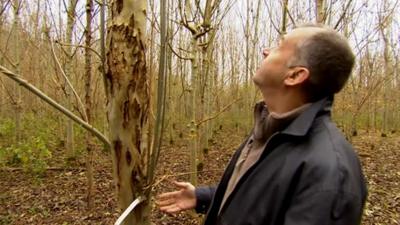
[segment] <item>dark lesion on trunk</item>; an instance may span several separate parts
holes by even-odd
[[[127,165],[130,166],[132,159],[131,152],[130,154],[129,148],[127,148],[126,155],[126,157]]]
[[[119,139],[114,141],[114,148],[116,160],[116,165],[121,165],[120,164],[120,161],[122,153],[122,143]],[[117,176],[118,178],[120,175],[120,170],[119,166],[117,166],[116,170]],[[120,185],[120,184],[118,183],[117,185],[119,189]]]
[[[126,129],[130,126],[131,123],[130,118],[130,105],[129,100],[125,100],[127,101],[124,101],[123,106],[123,119],[124,117],[123,121],[122,126],[125,130]]]
[[[136,166],[132,169],[131,174],[131,181],[130,183],[132,192],[135,196],[133,197],[136,198],[144,194],[140,191],[144,189],[143,188],[145,180],[145,177],[143,177],[139,167],[137,166]]]
[[[116,10],[118,14],[121,13],[121,12],[123,8],[123,0],[118,0],[114,3],[116,3]]]
[[[143,108],[140,103],[136,97],[132,97],[134,98],[130,98],[132,99],[131,103],[130,107],[131,105],[132,114],[134,115],[132,115],[134,119],[138,119],[140,116],[141,111],[143,111]],[[137,94],[139,94],[138,92]]]
[[[113,93],[114,88],[113,90],[112,74],[111,70],[108,69],[106,72],[105,76],[107,84],[107,88],[106,86],[108,92],[111,93]],[[109,54],[108,52],[107,56]]]

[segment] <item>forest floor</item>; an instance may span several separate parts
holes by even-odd
[[[95,162],[95,183],[94,206],[89,212],[86,207],[86,181],[84,159],[78,159],[73,166],[62,168],[55,168],[48,170],[40,177],[35,177],[19,169],[6,168],[0,169],[0,225],[16,224],[58,224],[62,225],[83,224],[113,224],[120,213],[116,208],[116,203],[112,178],[111,158],[109,154],[98,150]],[[400,137],[397,133],[383,138],[376,134],[369,134],[363,133],[352,140],[360,156],[369,187],[369,195],[363,219],[362,225],[400,225]],[[176,180],[184,181],[190,179],[187,174],[188,168],[188,148],[183,145],[176,144],[165,146],[162,150],[158,172],[158,178],[155,190],[156,194],[174,189],[169,181]],[[218,182],[224,168],[233,152],[243,139],[243,137],[232,137],[231,132],[229,138],[220,135],[219,142],[212,145],[205,161],[205,168],[199,177],[199,184],[213,184]],[[153,209],[153,224],[183,225],[198,224],[201,219],[193,213],[183,213],[171,216],[160,213],[157,209]],[[56,149],[53,157],[62,156],[62,150]]]

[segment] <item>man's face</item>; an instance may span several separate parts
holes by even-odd
[[[296,45],[301,41],[308,37],[317,30],[314,28],[299,28],[292,31],[286,35],[281,38],[277,46],[273,48],[263,50],[263,54],[264,58],[262,62],[253,79],[254,83],[266,94],[273,94],[279,91],[284,90],[284,80],[288,75],[291,69],[290,66],[291,61],[295,55]]]
[[[288,66],[289,60],[293,57],[295,48],[295,44],[290,38],[290,33],[280,39],[276,47],[264,49],[262,53],[264,58],[262,62],[253,79],[255,83],[259,88],[269,92],[272,91],[281,89],[283,86],[283,80],[289,69]]]

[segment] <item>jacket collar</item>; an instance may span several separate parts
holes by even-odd
[[[322,113],[326,113],[330,114],[332,105],[333,103],[333,96],[330,96],[313,103],[301,114],[286,128],[280,133],[296,136],[303,136],[307,134],[318,114]]]

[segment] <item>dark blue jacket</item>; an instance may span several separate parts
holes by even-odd
[[[197,205],[196,209],[199,213],[208,211],[205,220],[205,225],[353,225],[360,224],[363,208],[366,199],[367,191],[359,160],[352,147],[346,140],[331,120],[331,109],[333,98],[327,98],[314,103],[292,122],[286,129],[271,136],[260,158],[242,177],[219,213],[221,203],[235,164],[246,141],[237,150],[226,169],[217,188],[205,187],[196,189]]]

